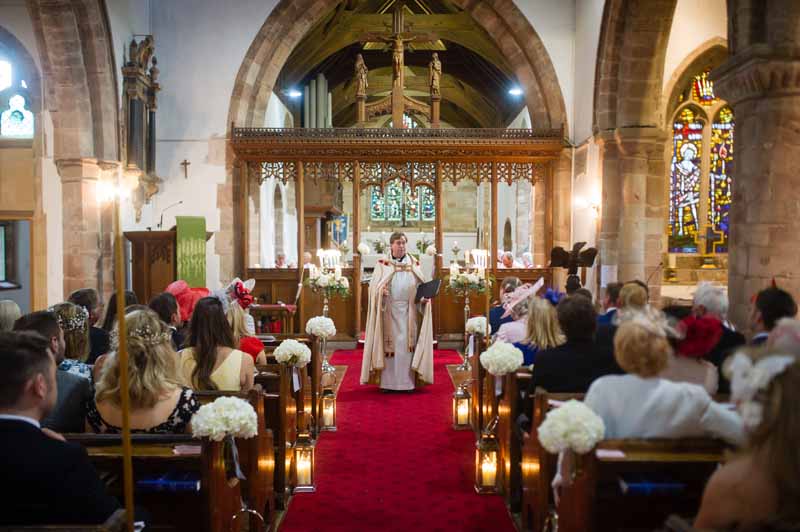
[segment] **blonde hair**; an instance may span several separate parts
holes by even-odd
[[[526,336],[522,343],[536,347],[540,350],[549,349],[563,344],[566,340],[558,322],[557,312],[548,300],[533,295],[528,298],[528,309],[529,307]]]
[[[800,525],[800,507],[797,503],[800,498],[800,455],[797,451],[797,443],[800,438],[800,411],[797,407],[800,402],[800,359],[794,354],[795,362],[780,374],[774,377],[764,392],[760,392],[763,410],[761,423],[750,433],[747,450],[757,460],[761,460],[760,466],[764,468],[774,483],[778,498],[777,511],[770,524],[795,527]],[[768,350],[759,353],[753,358],[760,358],[772,355],[786,355],[785,351]]]
[[[228,321],[231,326],[235,343],[238,345],[241,339],[250,335],[246,325],[245,312],[237,302],[232,302],[228,307],[226,315]]]
[[[628,373],[637,375],[644,378],[656,376],[666,368],[672,349],[663,331],[656,323],[652,323],[642,318],[623,321],[620,325],[614,337],[614,356],[621,368]]]
[[[88,310],[70,302],[64,302],[54,305],[50,310],[55,313],[59,323],[64,333],[64,338],[66,347],[64,355],[66,359],[73,359],[85,362],[90,352]]]
[[[161,400],[162,396],[180,386],[177,368],[177,355],[172,347],[170,329],[159,318],[157,314],[150,310],[136,310],[125,316],[128,357],[129,391],[132,408],[152,408]],[[119,361],[116,350],[107,358],[96,386],[95,402],[99,403],[106,400],[120,407]]]
[[[647,292],[643,287],[636,283],[627,283],[621,288],[619,297],[622,308],[644,308],[648,303],[648,296]]]
[[[16,320],[21,317],[21,311],[17,303],[11,300],[2,300],[0,303],[0,332],[11,331]]]

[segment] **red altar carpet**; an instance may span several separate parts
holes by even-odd
[[[474,439],[471,431],[454,431],[451,427],[451,399],[453,388],[445,365],[461,362],[455,351],[435,351],[435,384],[412,393],[381,393],[376,386],[359,386],[361,351],[337,351],[332,360],[333,364],[349,366],[337,400],[337,432],[323,432],[317,446],[317,492],[294,495],[281,529],[286,532],[341,531],[403,531],[515,531],[501,496],[480,496],[474,492]]]

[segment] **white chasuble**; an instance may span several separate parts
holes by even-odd
[[[361,378],[361,384],[373,383],[380,384],[381,388],[393,390],[412,390],[415,386],[415,373],[419,375],[421,382],[433,383],[433,343],[431,305],[427,304],[420,309],[414,302],[417,285],[425,280],[416,260],[407,254],[401,262],[383,258],[377,263],[369,289],[369,302]],[[421,309],[423,313],[422,323],[418,325],[418,313]]]

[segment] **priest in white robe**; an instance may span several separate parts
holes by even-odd
[[[377,262],[369,288],[369,299],[360,384],[379,384],[382,389],[402,391],[415,389],[415,382],[433,384],[433,347],[432,314],[430,301],[423,299],[417,304],[415,300],[417,285],[426,281],[417,260],[406,253],[407,239],[403,233],[395,232],[390,236],[390,254]],[[419,313],[423,318],[419,324]]]

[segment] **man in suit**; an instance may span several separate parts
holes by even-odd
[[[623,283],[613,282],[607,284],[606,289],[605,296],[602,302],[604,310],[604,314],[597,316],[597,326],[607,326],[612,325],[614,317],[617,311],[619,296]]]
[[[722,323],[722,334],[716,345],[705,355],[705,359],[712,363],[717,367],[719,375],[718,380],[718,393],[730,393],[730,384],[723,373],[724,360],[738,347],[745,344],[745,339],[742,334],[732,329],[727,322],[728,302],[727,296],[722,288],[706,283],[700,283],[693,297],[693,314],[699,318],[706,317],[714,318]]]
[[[56,372],[57,392],[57,398],[55,406],[47,417],[42,420],[42,426],[58,432],[83,432],[85,427],[85,419],[87,404],[92,396],[91,384],[88,379],[57,368]],[[19,318],[14,325],[14,331],[34,331],[49,341],[49,347],[55,358],[57,366],[64,358],[65,343],[63,333],[53,312],[37,311]]]
[[[798,308],[796,303],[791,294],[773,285],[759,292],[755,299],[751,315],[751,324],[754,334],[750,341],[751,345],[760,345],[766,342],[770,332],[781,318],[792,318],[797,314]]]
[[[0,498],[3,502],[3,510],[0,514],[0,525],[96,524],[104,522],[119,506],[118,501],[106,493],[105,487],[92,466],[84,449],[77,445],[68,443],[59,435],[41,427],[39,422],[53,410],[57,400],[55,359],[49,348],[49,341],[34,331],[0,333],[0,475],[2,479]]]
[[[585,393],[594,380],[602,375],[624,373],[615,361],[611,347],[605,342],[601,344],[595,342],[596,316],[592,302],[580,295],[563,298],[556,307],[559,324],[566,338],[566,342],[560,346],[539,352],[536,361],[529,389],[529,395],[533,395],[536,388],[540,387],[552,393]]]
[[[101,305],[99,299],[97,291],[91,288],[86,288],[73,291],[67,300],[72,303],[85,308],[89,314],[90,336],[90,353],[86,362],[93,365],[98,357],[109,352],[110,348],[110,336],[105,330],[95,326],[100,318]]]

